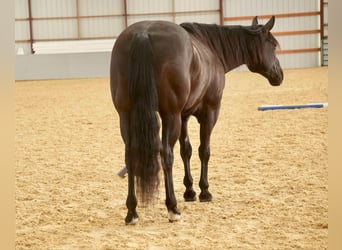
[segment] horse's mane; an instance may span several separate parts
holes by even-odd
[[[224,66],[227,67],[227,60],[228,56],[232,60],[241,60],[246,61],[250,59],[250,56],[255,56],[262,59],[260,42],[261,42],[262,25],[252,26],[244,26],[236,25],[224,26],[213,24],[185,23],[180,24],[188,33],[202,43],[207,45],[211,50],[216,52],[216,54],[220,59]],[[279,45],[276,39],[271,35],[269,35],[268,39],[277,46]],[[243,58],[236,58],[241,57]]]

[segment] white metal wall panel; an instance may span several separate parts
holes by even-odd
[[[317,57],[317,52],[312,52],[310,53],[287,54],[282,54],[278,55],[279,60],[282,67],[285,68],[294,68],[313,67],[318,67],[320,63],[320,60],[318,55]]]
[[[162,0],[164,1],[156,0],[143,0],[145,1],[139,0],[127,0],[127,11],[129,14],[133,14],[150,13],[172,12],[172,1],[168,0]]]
[[[80,20],[80,33],[81,37],[86,38],[107,37],[109,37],[118,36],[125,27],[124,19],[121,17],[101,17],[97,18],[85,18]]]
[[[220,24],[219,5],[219,0],[212,1],[206,0],[186,0],[188,1],[180,0],[174,0],[175,10],[177,12],[182,12],[175,16],[175,22],[179,24],[183,22],[190,22],[209,23],[213,23]],[[198,13],[181,13],[189,11],[192,12],[201,11]],[[212,12],[216,10],[218,12]]]
[[[279,18],[276,20],[275,31],[293,31],[312,30],[318,30],[320,29],[320,25],[319,21],[320,19],[319,15],[315,15],[315,16],[292,17],[286,18]]]
[[[77,37],[77,23],[76,19],[53,19],[51,20],[33,20],[33,26],[32,30],[33,30],[34,39],[52,39],[57,37],[59,39],[71,39]],[[77,13],[76,8],[76,0],[31,0],[32,8],[32,17],[35,18],[67,17],[75,17]]]
[[[296,54],[281,54],[277,55],[278,58],[282,67],[282,68],[286,69],[287,68],[303,68],[303,64],[307,67],[317,67],[318,62],[319,64],[319,59],[316,52],[312,52],[314,53]],[[234,70],[236,71],[247,71],[248,69],[246,65],[241,66]]]
[[[161,20],[170,21],[178,23],[187,22],[198,22],[215,23],[219,23],[219,1],[199,0],[189,0],[185,1],[181,0],[170,0],[166,1],[154,0],[143,1],[137,0],[127,0],[128,23],[129,25],[136,22],[144,20]],[[177,12],[173,14],[153,15],[136,15],[134,14],[149,13],[169,13],[172,12]],[[181,12],[205,11],[209,10],[217,10],[217,13],[207,12],[209,13],[183,13]]]
[[[140,21],[149,20],[161,20],[173,22],[174,20],[173,16],[170,14],[165,14],[163,15],[142,15],[132,16],[128,16],[128,26],[132,24]]]
[[[319,8],[319,0],[224,0],[224,14],[226,17],[249,16],[275,14],[294,13],[303,11],[317,11]]]
[[[32,16],[36,18],[43,17],[60,17],[75,16],[76,14],[76,0],[31,0],[32,8],[31,6],[32,12]]]
[[[79,0],[79,13],[80,17],[79,26],[80,32],[79,34],[82,39],[102,37],[109,37],[118,36],[125,27],[125,22],[123,16],[119,16],[95,17],[93,16],[110,15],[122,15],[124,12],[124,8],[123,1],[103,0],[99,1],[89,0]]]
[[[26,0],[15,0],[15,18],[27,18],[28,16],[28,1]]]
[[[208,10],[218,10],[219,8],[219,1],[217,0],[185,0],[187,1],[181,0],[174,0],[175,2],[175,11],[189,11]]]
[[[306,35],[298,35],[295,37],[299,39],[294,39],[294,37],[292,36],[281,36],[277,37],[277,39],[280,45],[281,49],[281,50],[285,50],[284,46],[286,45],[286,50],[304,49],[309,48],[317,48],[321,45],[320,44],[319,34],[310,34]]]
[[[276,18],[274,27],[271,32],[293,31],[312,30],[319,30],[320,28],[319,17],[318,15],[314,16],[293,17],[283,18]],[[249,20],[240,20],[225,22],[226,25],[245,25],[249,26],[252,22],[252,18]],[[261,24],[265,24],[269,19],[270,18],[265,19],[263,18],[258,18],[259,23]]]
[[[104,15],[119,14],[123,14],[124,12],[124,5],[122,0],[79,0],[79,14],[82,16],[87,16]]]
[[[175,22],[179,24],[183,22],[192,22],[205,23],[214,24],[212,23],[219,24],[220,22],[220,18],[219,13],[186,13],[184,14],[180,14],[176,15],[175,20]]]
[[[33,32],[35,39],[49,39],[56,38],[56,37],[60,39],[69,39],[76,38],[77,36],[77,20],[73,19],[64,19],[60,20],[34,20],[33,23]]]
[[[28,40],[30,39],[29,28],[29,23],[30,22],[26,21],[15,22],[15,39],[18,40]]]
[[[274,27],[271,32],[293,31],[312,30],[316,30],[320,29],[319,18],[318,14],[317,16],[310,16],[296,17],[280,18],[276,18]],[[250,20],[242,20],[226,21],[225,24],[228,25],[242,25],[247,26],[251,25],[252,21],[251,17]],[[258,18],[259,23],[261,24],[265,24],[269,19],[270,18]],[[253,15],[256,16],[258,15]]]

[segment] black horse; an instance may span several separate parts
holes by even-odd
[[[191,115],[196,117],[200,125],[200,145],[198,150],[201,163],[200,188],[199,201],[212,201],[212,196],[208,189],[208,163],[210,155],[210,137],[214,126],[218,118],[223,90],[225,85],[225,73],[245,63],[250,71],[258,73],[267,78],[271,85],[276,86],[280,85],[283,79],[283,72],[275,53],[278,43],[270,32],[275,22],[274,16],[264,25],[259,25],[256,16],[250,26],[223,26],[212,24],[184,23],[180,25],[163,21],[145,21],[133,24],[121,33],[116,42],[112,52],[110,72],[110,83],[113,102],[120,118],[121,135],[125,144],[125,162],[128,173],[128,195],[126,203],[128,210],[125,220],[126,224],[134,224],[138,221],[136,190],[143,202],[148,203],[158,187],[160,162],[163,168],[166,194],[166,204],[170,221],[177,221],[181,218],[174,192],[172,169],[174,159],[173,150],[175,143],[179,139],[181,156],[184,163],[185,176],[183,182],[186,188],[184,195],[186,201],[196,201],[196,194],[193,188],[193,181],[190,171],[190,160],[192,149],[188,136],[187,123]],[[163,128],[161,141],[159,135],[160,126]],[[157,111],[161,120],[160,124]]]

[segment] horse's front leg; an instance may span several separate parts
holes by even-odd
[[[172,172],[174,157],[173,148],[179,136],[181,127],[181,120],[180,115],[175,115],[162,115],[162,143],[161,156],[164,175],[165,186],[166,196],[166,201],[165,201],[168,212],[168,217],[170,222],[177,221],[181,219],[181,214],[177,207],[177,203],[174,190],[173,179],[173,170]]]
[[[187,201],[195,201],[196,199],[196,193],[193,189],[193,180],[190,169],[190,160],[192,153],[192,147],[190,143],[187,127],[188,117],[184,117],[182,120],[181,132],[179,140],[180,144],[180,153],[183,161],[184,167],[184,175],[183,184],[185,185],[186,189],[183,196],[186,202]]]
[[[217,120],[218,114],[218,110],[208,110],[199,116],[198,119],[200,123],[200,145],[198,150],[201,163],[201,172],[199,185],[201,190],[201,192],[198,199],[202,202],[211,201],[212,199],[212,194],[208,191],[209,186],[208,177],[208,164],[210,156],[210,139],[212,130]]]

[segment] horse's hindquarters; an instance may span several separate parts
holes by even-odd
[[[173,154],[173,147],[179,136],[180,130],[180,116],[190,90],[190,68],[192,52],[190,37],[182,28],[175,24],[167,22],[145,22],[135,23],[125,30],[118,38],[112,52],[110,79],[112,97],[114,105],[120,116],[120,124],[121,134],[125,143],[125,160],[127,167],[129,184],[126,204],[128,209],[126,223],[132,222],[134,218],[138,218],[136,211],[137,202],[135,190],[139,193],[143,201],[150,201],[159,183],[158,176],[159,164],[158,155],[162,152],[162,161],[166,185],[166,204],[169,212],[173,213],[169,220],[179,220],[180,214],[177,209],[177,204],[174,192],[172,176]],[[160,150],[159,125],[155,110],[159,110],[163,126],[162,150]]]

